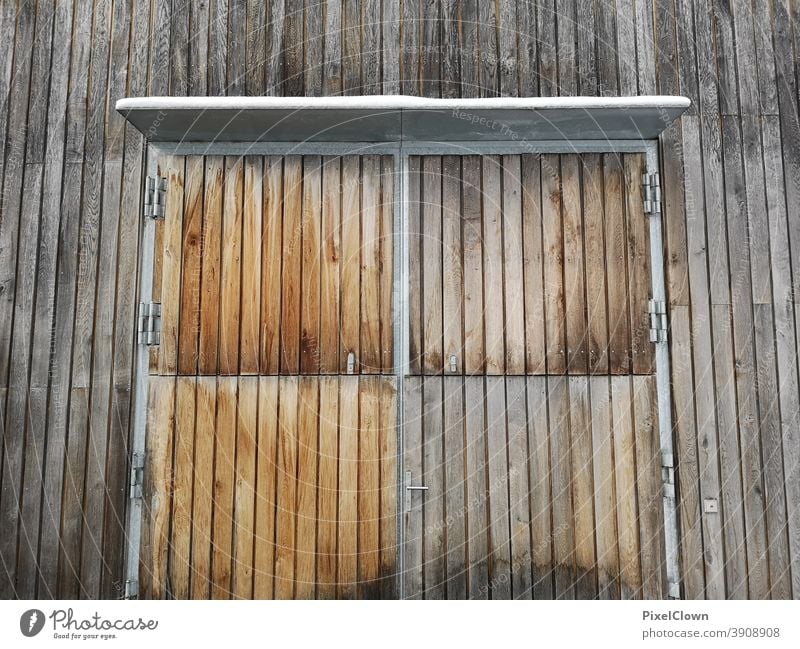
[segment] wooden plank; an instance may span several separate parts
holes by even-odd
[[[554,591],[552,512],[550,456],[550,428],[548,420],[548,377],[527,377],[527,407],[530,485],[531,525],[532,595],[534,599],[552,599]]]
[[[441,38],[439,18],[439,3],[421,3],[421,45],[422,51],[420,57],[420,95],[427,97],[441,97]]]
[[[544,271],[544,326],[546,342],[546,369],[548,374],[561,374],[566,372],[565,337],[565,300],[563,280],[563,223],[561,213],[561,191],[560,160],[558,156],[547,155],[541,157],[541,177]]]
[[[263,95],[265,90],[266,45],[267,15],[268,8],[267,3],[254,0],[247,0],[245,12],[246,25],[245,30],[246,37],[245,44],[245,94],[249,96],[256,96]]]
[[[526,370],[527,374],[543,374],[545,370],[546,353],[545,332],[541,324],[544,320],[543,229],[541,199],[541,170],[540,157],[533,155],[522,155],[522,201],[523,259],[524,305]]]
[[[243,225],[241,259],[241,321],[239,362],[240,362],[239,374],[258,374],[260,355],[261,298],[262,244],[261,237],[263,230],[262,218],[263,210],[263,161],[261,157],[249,156],[244,158],[243,217]]]
[[[442,50],[443,54],[441,64],[442,97],[460,97],[459,68],[459,32],[460,23],[458,13],[458,7],[455,2],[442,2],[440,22],[442,26]]]
[[[606,276],[615,280],[608,282],[607,289],[609,331],[608,332],[608,351],[609,373],[614,374],[628,374],[631,369],[630,346],[630,324],[628,308],[627,269],[626,263],[627,255],[624,204],[623,192],[624,188],[621,158],[613,154],[605,154],[603,158],[605,236],[606,253]]]
[[[359,90],[362,95],[377,94],[381,91],[381,35],[380,30],[382,21],[380,0],[364,0],[361,4],[361,41],[360,45],[361,59],[361,86]]]
[[[480,96],[491,97],[498,96],[499,84],[499,63],[497,53],[497,41],[495,7],[493,3],[482,3],[478,2],[478,29],[479,47],[482,54],[479,61],[480,80],[479,87]]]
[[[478,27],[479,23],[478,16],[477,0],[461,0],[459,4],[460,12],[460,28],[458,32],[460,43],[460,76],[461,82],[460,97],[480,97],[479,66],[480,58],[478,36]]]
[[[402,17],[403,29],[401,33],[401,88],[403,94],[418,95],[420,86],[420,45],[421,35],[420,0],[408,0],[402,3]]]
[[[306,156],[303,158],[301,243],[302,249],[301,269],[300,326],[300,372],[304,374],[315,374],[319,373],[320,303],[320,258],[321,214],[321,187],[322,177],[320,156]]]
[[[360,94],[361,84],[361,31],[360,27],[361,19],[361,9],[360,2],[353,0],[343,0],[343,45],[342,64],[343,92],[347,95]]]
[[[304,21],[302,52],[304,63],[304,96],[318,96],[322,93],[323,85],[323,66],[319,64],[323,61],[324,39],[325,35],[323,21],[323,2],[307,4],[301,11]]]
[[[181,374],[196,374],[198,370],[198,357],[201,310],[200,308],[201,294],[203,207],[204,168],[205,164],[203,156],[187,156],[186,161],[185,184],[185,206],[183,216],[181,252],[182,256],[180,262],[181,274],[180,309],[177,348],[177,371]]]
[[[403,489],[404,502],[400,504],[404,511],[403,520],[405,527],[404,547],[400,550],[405,553],[404,562],[404,573],[405,587],[402,596],[406,599],[423,599],[423,547],[424,537],[423,498],[418,491],[411,491]],[[406,474],[410,472],[413,485],[421,485],[423,477],[422,453],[423,449],[423,407],[422,400],[423,392],[422,379],[418,377],[405,378],[403,386],[405,391],[404,400],[405,415],[404,466]],[[485,553],[480,559],[485,560]]]
[[[604,221],[603,206],[603,181],[600,155],[591,154],[582,156],[583,174],[581,187],[582,201],[584,248],[584,264],[586,280],[586,319],[588,324],[586,329],[588,366],[589,374],[608,374],[608,347],[607,278],[605,271]]]
[[[380,200],[380,250],[379,254],[380,284],[380,329],[381,371],[385,374],[391,374],[394,370],[394,235],[394,208],[395,204],[394,187],[394,177],[395,173],[394,160],[391,156],[382,156],[380,160],[381,167]]]
[[[281,374],[296,374],[299,370],[301,290],[301,269],[302,249],[301,245],[302,223],[302,158],[298,156],[287,156],[284,160],[283,187],[283,229],[281,283],[280,370]]]
[[[359,331],[360,319],[360,248],[361,244],[360,231],[360,159],[356,156],[346,156],[342,161],[341,254],[340,275],[341,309],[339,372],[344,375],[347,371],[348,354],[354,354],[357,369],[359,361],[360,344]]]
[[[298,404],[299,408],[297,436],[298,447],[297,456],[297,506],[295,574],[294,578],[295,586],[294,597],[298,599],[313,599],[316,592],[317,463],[318,459],[319,413],[319,380],[315,377],[301,376],[299,380]]]
[[[452,372],[450,357],[455,354],[457,364],[456,371],[462,373],[464,369],[463,334],[463,283],[461,180],[460,158],[453,156],[444,156],[442,170],[442,255],[443,295],[442,300],[443,354],[444,372]]]
[[[188,83],[188,95],[193,96],[204,96],[208,94],[209,33],[209,3],[196,7],[190,12],[189,21],[189,31],[191,39],[191,44],[189,48]]]
[[[486,426],[488,469],[488,497],[489,573],[492,599],[511,599],[512,593],[511,550],[508,482],[508,442],[506,422],[506,400],[505,377],[486,377]]]
[[[198,377],[196,385],[196,422],[193,473],[194,478],[191,537],[192,541],[191,560],[191,598],[196,599],[206,599],[210,597],[211,574],[212,532],[214,469],[214,460],[216,429],[217,386],[215,377]]]
[[[339,371],[340,277],[340,238],[341,204],[340,188],[341,174],[341,157],[323,157],[322,162],[322,220],[320,274],[320,284],[321,298],[319,359],[320,373],[334,373]]]
[[[638,491],[640,539],[642,574],[642,595],[644,599],[662,599],[668,597],[668,592],[664,570],[664,528],[662,500],[660,439],[659,441],[655,377],[633,377],[633,411],[636,445],[637,493]]]
[[[339,403],[347,405],[339,410],[339,440],[338,455],[339,459],[338,546],[337,578],[338,590],[337,594],[339,599],[352,599],[356,597],[356,586],[358,578],[358,496],[359,452],[358,434],[359,428],[359,377],[340,377],[339,382]]]
[[[558,80],[559,96],[575,96],[578,91],[578,67],[575,36],[576,28],[575,0],[555,0],[556,24],[556,35],[558,47]],[[633,16],[632,12],[621,14],[627,16]],[[633,47],[632,43],[627,45]]]
[[[260,371],[265,374],[278,374],[279,368],[282,291],[282,269],[283,193],[283,159],[278,157],[266,157],[264,161],[262,234],[261,269],[261,304]]]
[[[593,599],[597,597],[598,591],[595,544],[594,475],[591,418],[591,406],[588,377],[583,376],[568,378],[569,404],[569,421],[572,450],[572,477],[575,536],[575,556],[576,574],[575,595],[577,599]]]
[[[232,594],[233,530],[234,499],[236,467],[237,407],[237,377],[218,377],[217,382],[217,398],[213,498],[212,556],[211,563],[211,599],[230,599]]]
[[[371,599],[380,597],[380,584],[378,580],[380,568],[380,444],[379,378],[361,378],[359,389],[359,429],[358,472],[358,595],[359,599]]]
[[[259,379],[255,377],[239,377],[238,382],[238,402],[236,439],[235,443],[236,463],[234,502],[233,582],[232,591],[234,599],[252,599],[254,595],[254,540],[256,535],[255,516],[256,502],[255,498],[256,482],[257,442],[258,431],[257,416],[259,401]]]
[[[274,598],[279,599],[292,599],[294,594],[294,585],[296,502],[298,442],[298,378],[293,376],[280,378],[279,390],[277,456],[276,509],[276,524]]]
[[[594,501],[598,599],[620,599],[618,538],[617,533],[614,454],[609,379],[605,375],[589,378],[591,428],[593,468],[593,493]]]
[[[442,380],[438,378],[425,378],[423,382],[422,409],[422,471],[419,484],[427,486],[429,490],[422,493],[424,521],[423,532],[423,561],[424,599],[444,599],[446,594],[446,567],[445,522],[444,450],[443,389]]]
[[[421,291],[422,297],[421,313],[422,317],[422,373],[429,375],[442,373],[444,364],[443,354],[442,321],[443,298],[442,293],[443,278],[442,251],[442,158],[437,156],[427,156],[422,159],[421,253],[422,277]]]
[[[523,273],[524,258],[523,247],[521,159],[518,155],[502,156],[502,188],[503,238],[503,273],[505,328],[505,374],[524,374],[526,369],[525,324],[525,313]]]
[[[142,533],[142,561],[139,572],[142,597],[146,599],[159,599],[166,596],[168,579],[167,564],[169,545],[169,527],[171,503],[171,483],[175,406],[175,379],[167,377],[150,380],[150,402],[152,406],[149,412],[148,427],[153,435],[149,436],[147,454],[149,468],[143,489],[144,497],[145,522]]]
[[[397,2],[382,2],[382,48],[384,53],[382,57],[382,94],[400,94],[401,74],[400,70],[401,60],[401,35],[402,31],[401,8]],[[329,45],[326,41],[326,50]]]
[[[561,156],[561,181],[562,203],[564,285],[567,370],[569,374],[586,374],[588,370],[588,363],[585,279],[584,231],[581,207],[581,185],[580,160],[575,156]]]
[[[651,374],[654,370],[654,348],[649,341],[649,330],[648,301],[650,293],[650,262],[649,225],[644,215],[641,186],[644,159],[640,154],[627,154],[623,156],[627,224],[626,222],[628,261],[628,286],[630,305],[632,371],[636,374]]]
[[[496,5],[497,36],[499,64],[499,86],[501,96],[518,96],[518,77],[516,64],[518,55],[518,36],[519,26],[517,22],[517,0],[501,0]]]
[[[522,375],[506,378],[506,404],[508,433],[508,477],[512,586],[512,598],[517,599],[531,599],[533,592],[532,574],[530,495],[528,463],[529,453],[527,431],[528,422],[527,415],[526,380]]]
[[[338,377],[319,377],[319,453],[317,507],[317,564],[316,568],[317,596],[321,599],[332,599],[336,597],[337,572],[337,513],[338,491],[338,462],[339,382]]]
[[[323,79],[322,79],[324,95],[328,96],[341,94],[342,88],[342,0],[326,0],[324,12],[325,28],[324,26],[325,35],[323,53]]]
[[[422,184],[421,170],[422,158],[418,156],[408,157],[407,188],[408,195],[407,199],[408,257],[408,301],[409,357],[408,355],[409,374],[422,374],[423,333],[422,314],[423,293],[422,276],[422,224],[421,220],[422,206],[421,190]]]
[[[463,391],[463,380],[459,377],[444,377],[444,473],[446,557],[446,594],[448,600],[462,600],[467,598],[467,581],[468,575],[466,526],[467,514],[465,499],[465,426]]]
[[[548,378],[548,399],[550,443],[551,488],[552,492],[553,547],[554,595],[556,599],[574,599],[576,578],[575,569],[575,526],[574,522],[572,472],[570,453],[570,419],[568,386],[566,378],[552,376]]]
[[[188,599],[190,594],[190,574],[191,558],[194,458],[196,399],[196,379],[192,377],[178,377],[176,382],[174,444],[174,483],[171,519],[169,562],[169,580],[172,596],[178,599]]]
[[[222,224],[221,280],[220,299],[220,340],[218,373],[225,375],[239,374],[240,363],[240,329],[242,310],[241,288],[242,276],[243,194],[244,165],[241,157],[226,156],[225,161],[225,173]]]
[[[273,96],[283,94],[283,82],[285,70],[284,51],[284,46],[287,33],[285,29],[269,29],[267,35],[267,53],[266,88],[267,94]],[[269,18],[272,25],[284,25],[286,14],[285,0],[270,0]]]
[[[380,258],[381,252],[380,229],[380,158],[376,156],[363,156],[362,161],[361,192],[361,245],[360,310],[361,315],[360,338],[361,355],[358,362],[362,373],[380,373],[382,362],[380,308]]]
[[[259,378],[258,397],[258,421],[257,444],[255,521],[256,529],[254,553],[254,586],[253,595],[255,599],[272,599],[274,590],[276,507],[277,501],[276,488],[278,451],[279,393],[279,379],[273,376]]]
[[[636,488],[635,445],[633,422],[631,378],[614,376],[611,381],[612,418],[614,435],[614,447],[618,529],[620,560],[620,578],[621,598],[626,599],[641,599],[641,565],[639,541],[639,507]]]
[[[304,91],[304,64],[303,53],[304,49],[303,22],[304,4],[303,0],[285,0],[283,51],[284,63],[282,92],[277,93],[286,96],[302,96]]]
[[[465,427],[466,453],[466,491],[467,533],[468,588],[467,595],[470,599],[489,599],[489,568],[487,558],[489,554],[488,528],[486,446],[484,405],[485,401],[484,382],[483,377],[470,377],[464,379]]]
[[[208,156],[205,162],[203,226],[201,261],[202,266],[201,277],[199,355],[198,366],[200,374],[216,374],[218,366],[220,296],[222,225],[222,198],[224,175],[222,157]]]
[[[398,482],[397,463],[397,397],[396,378],[381,379],[378,403],[380,411],[380,444],[379,449],[380,471],[380,575],[382,580],[381,597],[385,599],[393,599],[398,597],[398,554],[400,550],[397,541],[397,486]]]
[[[481,164],[479,156],[463,156],[462,161],[461,189],[463,196],[462,218],[463,222],[463,274],[464,294],[463,298],[464,336],[464,351],[463,370],[465,374],[482,374],[484,370],[484,320],[483,297],[483,247],[481,197]]]
[[[485,365],[486,373],[492,375],[504,374],[505,368],[505,356],[503,310],[503,293],[502,204],[500,162],[499,156],[482,156],[482,195],[483,229],[484,310],[485,330]]]

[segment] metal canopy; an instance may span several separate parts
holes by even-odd
[[[690,106],[690,99],[678,96],[521,98],[431,99],[395,95],[387,96],[291,98],[275,97],[152,97],[120,99],[115,108],[151,142],[481,142],[507,142],[585,140],[653,140]]]

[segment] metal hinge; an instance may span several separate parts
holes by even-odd
[[[662,478],[663,496],[666,498],[675,498],[676,494],[675,489],[675,471],[674,462],[672,454],[662,453],[661,467],[662,471]]]
[[[160,344],[161,312],[161,303],[149,302],[151,303],[140,303],[138,321],[138,344],[151,346]]]
[[[148,176],[146,180],[144,204],[144,215],[146,218],[159,219],[165,217],[165,209],[166,191],[167,183],[165,178],[157,176]]]
[[[665,301],[659,301],[650,299],[648,303],[648,311],[650,319],[650,341],[656,343],[667,341],[668,323],[668,319]]]
[[[642,177],[643,191],[644,213],[647,215],[660,215],[662,207],[661,196],[660,178],[658,173],[649,174],[645,173]]]
[[[134,452],[132,456],[130,478],[130,491],[129,495],[130,499],[141,499],[143,496],[143,485],[145,458],[143,453],[138,453]]]
[[[126,580],[125,585],[124,595],[124,599],[131,600],[138,599],[139,593],[139,585],[138,581],[134,580]]]

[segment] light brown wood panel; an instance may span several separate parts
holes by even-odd
[[[192,377],[156,376],[151,378],[151,436],[149,440],[141,576],[143,598],[231,599],[397,597],[396,488],[396,379],[386,376],[244,376]]]
[[[648,302],[650,295],[649,224],[643,210],[640,182],[643,156],[526,154],[497,156],[412,156],[409,161],[409,346],[411,374],[443,374],[532,375],[651,374],[655,347],[649,342]]]
[[[660,598],[666,597],[660,486],[661,474],[654,376],[562,376],[410,377],[405,380],[406,426],[405,466],[415,484],[428,487],[427,491],[406,492],[406,595],[413,598],[526,599],[578,598],[583,599]]]
[[[346,374],[349,353],[354,355],[354,373],[393,373],[394,307],[394,165],[390,156],[288,156],[204,157],[170,157],[162,166],[169,180],[167,218],[161,224],[163,247],[159,249],[156,298],[162,301],[163,350],[159,354],[158,374],[211,375]]]

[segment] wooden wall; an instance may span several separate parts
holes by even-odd
[[[686,597],[800,597],[800,402],[797,360],[800,257],[800,125],[797,88],[800,9],[788,0],[619,0],[385,1],[213,0],[96,0],[9,0],[0,4],[0,395],[2,431],[0,506],[0,597],[117,597],[121,594],[139,214],[139,187],[143,158],[142,140],[113,110],[115,99],[128,95],[208,95],[408,93],[432,96],[683,93],[693,100],[692,110],[662,136],[663,173],[684,580]],[[701,515],[703,498],[720,497],[720,515]]]

